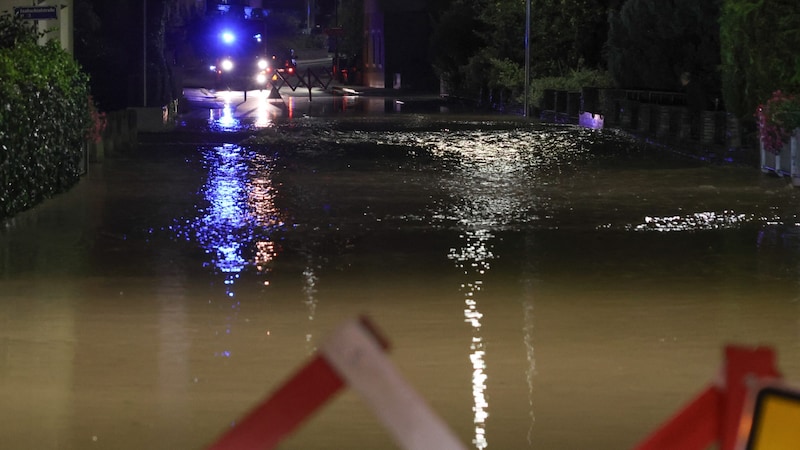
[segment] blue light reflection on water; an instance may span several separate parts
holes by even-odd
[[[172,229],[177,236],[185,240],[196,242],[210,258],[203,264],[225,275],[226,293],[230,298],[234,296],[233,286],[241,273],[249,267],[259,274],[266,274],[270,268],[269,263],[276,257],[278,249],[270,236],[285,224],[274,202],[276,192],[272,180],[273,158],[233,144],[225,144],[220,146],[201,148],[202,159],[208,175],[200,190],[203,203],[196,206],[196,213],[194,217],[178,219]]]
[[[223,335],[231,334],[241,305],[235,297],[235,284],[243,271],[249,269],[265,278],[270,269],[270,263],[277,255],[278,249],[271,237],[284,223],[274,201],[276,192],[272,180],[273,158],[234,144],[225,144],[220,146],[201,148],[203,162],[208,175],[199,192],[204,203],[196,206],[196,215],[191,218],[180,219],[172,231],[185,240],[196,242],[210,258],[204,264],[224,276],[225,296],[231,300],[230,304],[223,306],[231,312],[226,321]],[[224,349],[214,353],[217,357],[232,358],[232,350]],[[270,282],[265,279],[262,283],[267,286]]]

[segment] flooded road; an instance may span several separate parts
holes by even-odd
[[[788,380],[800,382],[800,219],[800,191],[753,168],[703,165],[639,145],[618,134],[489,118],[412,114],[365,117],[316,118],[300,115],[291,120],[267,124],[250,141],[195,145],[160,143],[143,145],[138,154],[95,165],[75,189],[1,224],[0,250],[0,449],[203,449],[310,358],[327,333],[343,321],[365,312],[392,342],[391,359],[469,449],[630,449],[717,375],[724,344],[771,345],[778,351],[778,365]],[[390,438],[359,399],[349,390],[333,399],[283,445],[285,449],[394,448]]]

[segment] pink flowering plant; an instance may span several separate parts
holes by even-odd
[[[765,150],[777,155],[789,141],[796,128],[800,128],[800,96],[785,93],[778,89],[766,103],[759,105],[756,115],[759,127],[759,136]]]

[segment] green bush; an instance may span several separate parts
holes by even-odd
[[[540,109],[544,94],[544,91],[548,89],[574,92],[578,92],[584,87],[603,88],[611,88],[615,86],[612,78],[608,71],[601,70],[579,69],[571,71],[568,75],[560,77],[552,77],[536,78],[531,80],[529,95],[533,106]]]
[[[11,216],[73,186],[78,180],[81,172],[80,161],[87,134],[92,125],[88,80],[75,61],[54,42],[41,46],[35,44],[38,36],[32,28],[23,22],[7,15],[0,15],[0,218]]]
[[[727,110],[741,118],[752,120],[758,105],[768,100],[774,91],[800,92],[800,17],[800,11],[795,0],[778,0],[769,2],[762,0],[725,0],[721,9],[720,30],[722,68],[722,91]]]

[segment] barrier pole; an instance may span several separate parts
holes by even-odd
[[[319,354],[309,363],[292,376],[288,381],[265,401],[258,405],[215,443],[207,449],[212,450],[268,450],[273,449],[302,423],[306,417],[325,403],[335,394],[344,387],[343,381],[328,362]]]
[[[365,317],[345,323],[334,331],[314,358],[265,401],[256,407],[207,450],[271,450],[300,425],[303,420],[320,407],[346,384],[357,392],[389,432],[400,447],[409,450],[466,450],[456,436],[402,376],[385,354],[388,344]]]
[[[638,450],[667,450],[671,449],[692,450],[706,450],[712,444],[718,440],[720,425],[720,419],[723,400],[723,393],[717,386],[711,385],[704,390],[669,420],[633,449]]]
[[[464,446],[441,418],[435,414],[422,397],[403,377],[368,331],[357,322],[350,322],[337,329],[329,339],[325,341],[320,350],[346,381],[349,387],[358,393],[361,398],[371,409],[373,413],[393,437],[400,448],[411,450],[465,450]]]

